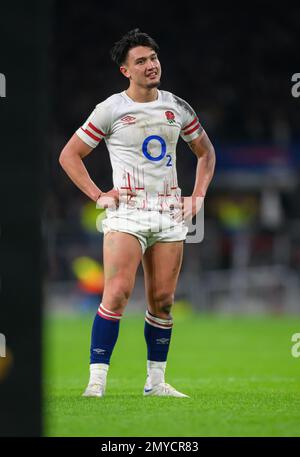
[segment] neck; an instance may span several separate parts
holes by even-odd
[[[126,91],[126,93],[133,101],[141,103],[150,102],[157,100],[158,96],[158,91],[156,87],[152,88],[142,88],[129,86],[129,87]]]

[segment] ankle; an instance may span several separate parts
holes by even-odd
[[[151,384],[151,385],[155,385],[166,382],[165,381],[165,376],[166,362],[147,361],[147,372],[148,378]]]
[[[91,364],[90,367],[90,383],[102,383],[102,384],[106,382],[107,373],[109,368],[109,364],[104,364],[100,363],[98,364]]]

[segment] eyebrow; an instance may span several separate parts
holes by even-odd
[[[137,58],[136,58],[134,62],[136,63],[137,62],[140,60],[146,60],[147,58],[146,56],[142,56]],[[157,55],[157,54],[158,53],[155,52],[151,53],[148,57],[158,56]]]

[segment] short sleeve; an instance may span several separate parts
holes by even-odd
[[[76,132],[76,133],[85,143],[94,148],[98,145],[100,141],[106,137],[110,129],[110,119],[109,110],[103,101],[103,103],[98,104],[88,118],[84,123]]]
[[[195,139],[202,134],[204,130],[195,112],[191,106],[185,101],[177,97],[177,102],[180,108],[181,112],[181,127],[180,136],[185,142],[189,142]]]

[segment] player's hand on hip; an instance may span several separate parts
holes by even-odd
[[[178,222],[180,222],[184,220],[186,221],[190,221],[200,210],[202,206],[204,201],[204,197],[202,196],[197,196],[193,195],[191,196],[185,197],[181,197],[181,201],[177,204],[175,206],[175,212],[174,219]]]
[[[120,189],[119,192],[119,202],[125,203],[127,206],[132,207],[130,206],[134,207],[135,203],[132,200],[133,197],[136,197],[136,192],[132,191],[131,191],[128,189]]]
[[[107,208],[114,209],[118,208],[121,200],[124,201],[128,201],[131,197],[136,195],[136,193],[128,190],[127,189],[123,190],[113,189],[112,188],[109,192],[103,193],[101,194],[96,203],[96,207],[98,208],[102,208],[106,209]]]

